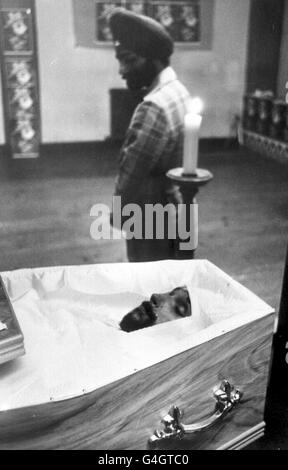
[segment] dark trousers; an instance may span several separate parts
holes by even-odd
[[[150,240],[142,239],[132,239],[130,240],[126,240],[127,252],[127,257],[130,262],[140,262],[155,261],[167,259],[174,259],[175,257],[174,240],[162,240],[154,239]]]
[[[168,259],[176,259],[180,260],[189,259],[194,259],[195,250],[183,251],[179,249],[179,239],[175,240],[159,240],[155,239],[151,240],[139,239],[141,240],[134,239],[130,240],[126,240],[127,254],[128,260],[131,262],[141,262],[156,261]]]

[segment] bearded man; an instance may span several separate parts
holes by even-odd
[[[109,22],[114,42],[116,57],[119,63],[119,72],[130,90],[138,90],[143,92],[143,99],[137,107],[133,115],[120,153],[118,173],[115,186],[115,196],[121,196],[122,207],[130,203],[136,204],[142,208],[142,238],[127,239],[127,254],[129,261],[150,261],[175,258],[175,240],[168,237],[168,224],[166,219],[164,229],[164,238],[158,236],[154,229],[152,238],[145,238],[145,208],[147,204],[160,204],[164,207],[169,202],[177,203],[182,202],[179,190],[166,176],[168,170],[182,165],[184,118],[189,106],[190,95],[170,65],[170,58],[173,52],[173,42],[169,34],[161,24],[150,18],[117,7],[111,14]]]

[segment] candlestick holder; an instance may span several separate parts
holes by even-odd
[[[199,188],[205,185],[213,179],[213,174],[209,171],[205,169],[199,168],[196,169],[195,174],[185,174],[183,167],[175,168],[169,170],[165,175],[176,184],[178,185],[183,198],[183,204],[185,204],[186,212],[186,227],[190,227],[190,205],[196,203],[195,197],[199,190]],[[177,236],[175,246],[175,259],[193,259],[195,254],[196,249],[192,250],[186,250],[180,249],[180,243],[184,243],[186,242],[178,237]]]

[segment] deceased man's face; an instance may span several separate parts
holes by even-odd
[[[191,314],[191,305],[189,295],[187,289],[184,287],[178,287],[168,293],[160,294],[153,294],[150,299],[150,301],[144,301],[141,305],[125,315],[120,323],[120,328],[127,332],[133,331],[150,326],[156,323],[161,323],[183,317],[190,316]]]

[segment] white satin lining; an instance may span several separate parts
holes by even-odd
[[[207,261],[163,261],[154,263],[114,264],[30,269],[1,273],[24,336],[25,356],[0,367],[0,411],[78,396],[172,356],[190,346],[192,339],[202,331],[210,328],[234,315],[243,314],[252,308],[264,311],[268,306],[252,293],[238,285]],[[166,292],[182,285],[187,285],[192,303],[192,316],[161,324],[131,333],[122,332],[118,325],[124,315],[154,293]]]

